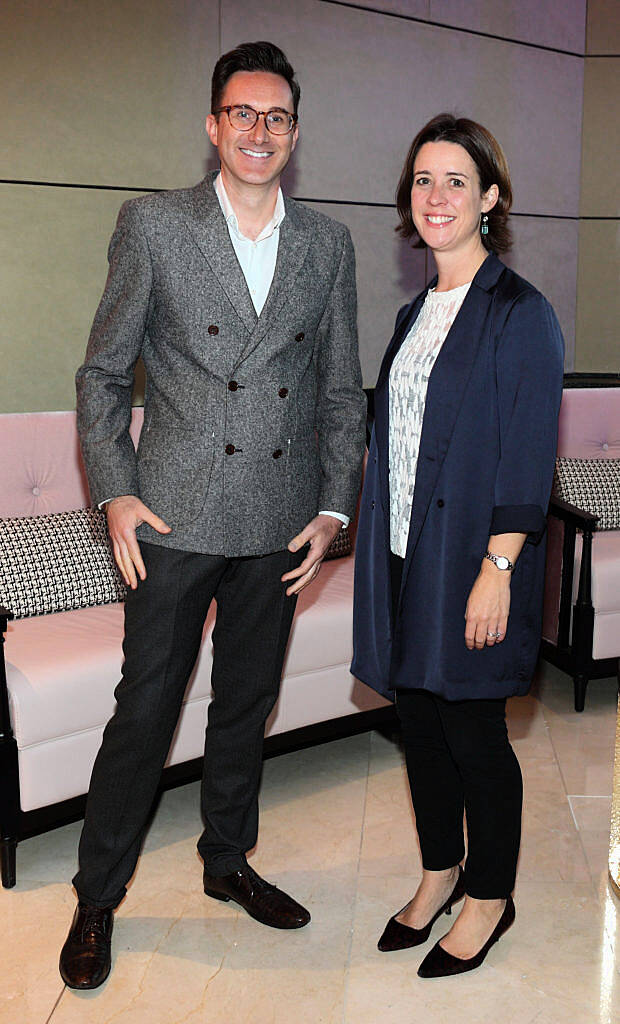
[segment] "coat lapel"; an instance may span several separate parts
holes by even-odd
[[[484,333],[484,329],[493,298],[493,287],[504,268],[496,256],[490,255],[477,273],[440,351],[429,378],[418,458],[413,503],[403,575],[403,587],[442,465],[449,447],[456,421]]]
[[[280,310],[291,293],[295,280],[303,265],[310,244],[311,236],[294,203],[285,198],[286,215],[280,224],[277,259],[272,283],[264,306],[253,328],[251,336],[237,361],[237,365],[247,358],[252,351],[256,348],[272,326]]]
[[[213,178],[209,176],[193,190],[191,211],[187,217],[188,227],[195,241],[228,298],[235,312],[240,318],[249,332],[253,332],[258,320],[245,279],[230,239],[228,228],[212,184]]]

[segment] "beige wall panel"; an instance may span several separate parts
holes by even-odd
[[[375,385],[381,360],[392,334],[397,311],[404,303],[409,302],[425,285],[425,253],[421,250],[413,250],[395,234],[394,228],[398,221],[395,210],[366,207],[359,207],[312,203],[311,207],[346,224],[351,231],[356,253],[358,296],[358,318],[360,349],[364,386],[371,387]]]
[[[581,221],[579,236],[579,269],[577,303],[576,369],[582,371],[607,371],[620,372],[620,338],[618,328],[620,321],[620,295],[619,282],[620,260],[620,226],[618,221]]]
[[[515,208],[521,212],[574,215],[578,213],[582,92],[582,59],[378,15],[365,11],[301,0],[291,7],[278,0],[267,0],[253,9],[230,0],[222,0],[222,45],[226,49],[242,38],[260,38],[278,24],[278,40],[299,72],[302,88],[301,137],[289,190],[298,196],[392,203],[395,187],[410,140],[427,119],[443,109],[456,109],[485,123],[499,138],[507,152],[515,183]]]
[[[586,15],[586,0],[528,0],[438,0],[430,0],[430,19],[443,23],[529,42],[583,54],[585,47]]]
[[[0,380],[0,412],[72,409],[75,403],[73,375],[83,358],[92,320],[105,283],[107,268],[107,248],[120,204],[133,193],[61,188],[0,185],[0,219],[3,229],[0,239],[0,263],[3,269],[0,278],[0,354],[2,369]]]
[[[620,11],[618,0],[588,0],[587,7],[587,20],[586,53],[601,54],[620,54]]]
[[[2,178],[114,185],[139,188],[173,187],[191,184],[202,178],[209,149],[203,122],[208,111],[211,71],[219,52],[218,28],[219,2],[186,0],[4,0],[0,7],[0,88],[3,96],[0,129],[3,142],[0,164]]]
[[[504,261],[538,288],[553,306],[563,331],[566,346],[565,357],[566,371],[574,369],[576,299],[578,254],[578,221],[524,217],[518,217],[511,220],[515,245]]]
[[[620,212],[620,177],[618,173],[620,146],[620,120],[617,115],[618,101],[620,94],[620,58],[585,59],[585,70],[582,151],[581,199],[580,211],[582,216],[618,216]]]

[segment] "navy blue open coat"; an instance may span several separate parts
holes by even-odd
[[[528,692],[539,647],[545,560],[545,518],[552,483],[563,372],[563,340],[557,319],[547,299],[490,253],[477,273],[436,360],[428,384],[407,547],[396,621],[392,621],[390,578],[388,434],[389,426],[389,374],[392,362],[421,309],[428,289],[401,310],[375,388],[375,421],[363,491],[356,546],[353,674],[392,700],[395,689],[421,687],[449,699],[499,698]],[[465,607],[491,534],[523,532],[529,534],[511,579],[511,605],[506,638],[495,646],[469,651],[464,643]]]

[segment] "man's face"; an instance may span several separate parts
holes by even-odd
[[[288,135],[274,135],[266,129],[264,117],[259,117],[255,125],[249,131],[239,132],[230,125],[226,111],[217,115],[209,114],[206,122],[207,132],[211,141],[218,149],[224,179],[239,184],[264,186],[278,181],[297,143],[298,133],[297,125]],[[266,72],[237,72],[227,81],[219,106],[247,105],[258,111],[267,111],[277,108],[293,114],[293,102],[290,88],[285,79],[278,75]]]

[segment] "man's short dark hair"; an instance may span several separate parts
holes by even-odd
[[[241,44],[219,58],[215,66],[212,77],[211,104],[211,112],[215,113],[221,106],[221,100],[226,83],[236,73],[241,71],[252,72],[262,71],[278,75],[285,79],[291,90],[293,102],[293,113],[297,114],[300,96],[300,88],[293,69],[282,50],[268,40]]]

